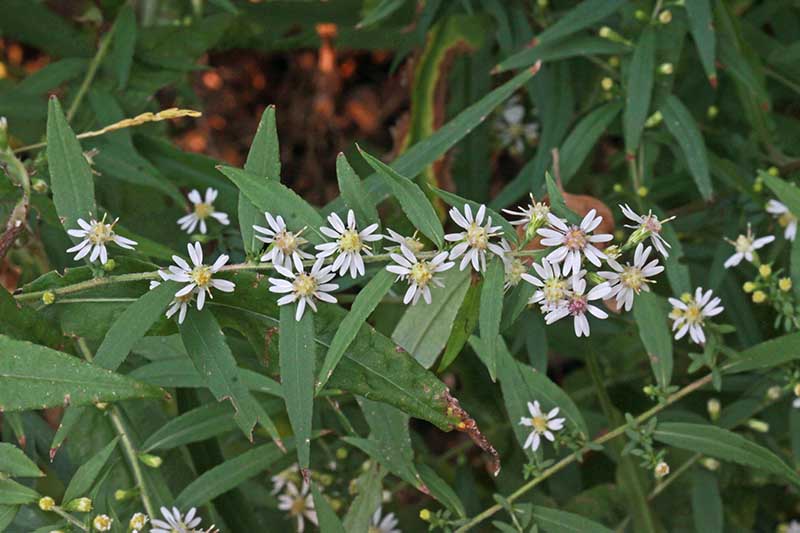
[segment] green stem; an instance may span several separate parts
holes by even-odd
[[[101,39],[100,45],[88,68],[87,72],[79,88],[77,93],[68,110],[66,117],[67,121],[71,122],[81,103],[88,91],[96,75],[98,69],[109,49],[113,34],[113,30],[104,35]]]
[[[89,531],[89,528],[85,525],[79,520],[69,513],[60,507],[54,506],[52,510],[54,512],[63,518],[76,527],[84,531]]]
[[[562,459],[547,469],[539,476],[521,486],[506,499],[510,502],[514,502],[545,480],[574,462],[591,449],[586,445],[583,449]],[[643,422],[655,415],[667,407],[711,382],[712,376],[709,374],[693,382],[671,395],[663,402],[642,413],[635,419],[637,423]],[[495,504],[474,517],[457,529],[455,533],[461,533],[466,532],[503,509],[500,504]],[[628,426],[624,424],[594,440],[592,445],[599,445],[623,435]]]

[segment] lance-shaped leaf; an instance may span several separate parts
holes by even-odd
[[[724,533],[724,513],[722,500],[720,495],[719,484],[716,475],[703,469],[695,469],[692,473],[692,482],[691,493],[692,513],[696,531],[706,533]]]
[[[534,523],[540,527],[543,532],[550,533],[613,533],[611,530],[600,524],[576,514],[542,506],[533,506],[533,513]]]
[[[628,72],[625,95],[625,108],[623,116],[623,124],[625,147],[628,154],[636,154],[650,107],[654,80],[655,64],[655,30],[653,26],[648,26],[641,35],[635,49]]]
[[[311,487],[314,504],[318,519],[321,533],[346,533],[342,522],[336,514],[325,496],[319,490],[316,483],[312,483]]]
[[[205,386],[205,382],[189,359],[179,359],[172,358],[161,361],[156,361],[138,368],[132,372],[130,376],[145,382],[164,387],[200,388]],[[281,385],[274,380],[262,374],[246,369],[239,368],[238,370],[241,381],[250,391],[263,393],[278,397],[282,397]]]
[[[129,4],[124,4],[120,10],[112,30],[112,48],[110,54],[111,61],[109,63],[113,68],[117,77],[117,84],[120,89],[124,89],[128,82],[134,55],[137,37],[137,28],[135,12],[133,6]]]
[[[444,370],[458,357],[478,323],[482,282],[475,283],[471,282],[466,294],[460,306],[453,323],[452,328],[438,367],[436,371],[440,373]]]
[[[353,169],[344,154],[340,153],[337,157],[336,164],[337,180],[341,196],[347,209],[353,209],[360,226],[365,227],[374,223],[380,224],[380,221],[377,209],[374,203],[370,201],[369,197],[360,178]]]
[[[359,148],[359,151],[369,165],[386,179],[390,186],[403,211],[414,226],[431,240],[438,247],[442,247],[444,243],[444,232],[435,209],[420,187],[410,179],[402,175],[392,168]]]
[[[282,306],[280,310],[280,331],[279,344],[281,383],[287,411],[297,445],[299,463],[302,469],[308,469],[310,462],[310,442],[312,426],[314,391],[314,377],[316,357],[316,345],[314,341],[314,315],[309,307],[299,321],[295,319],[296,304]]]
[[[611,102],[601,106],[589,113],[581,119],[565,140],[560,150],[560,157],[562,185],[566,185],[577,172],[589,154],[594,148],[598,140],[606,131],[608,127],[621,111],[621,104],[617,102]]]
[[[9,411],[28,410],[67,405],[85,405],[100,402],[115,402],[129,399],[162,397],[166,394],[160,388],[145,384],[85,362],[66,354],[27,342],[18,341],[0,334],[0,410]]]
[[[765,341],[740,352],[737,358],[724,366],[722,370],[726,373],[738,373],[771,368],[800,358],[800,333],[793,333]]]
[[[710,179],[708,158],[705,143],[696,123],[689,111],[677,97],[669,95],[661,106],[661,112],[666,126],[679,145],[685,158],[690,172],[701,195],[705,200],[709,200],[713,195],[713,187]]]
[[[623,55],[629,53],[631,48],[625,44],[612,41],[608,39],[589,35],[577,35],[546,43],[539,43],[535,46],[527,46],[504,60],[495,67],[495,73],[532,65],[540,60],[546,62],[581,56],[614,55]]]
[[[88,495],[104,467],[108,462],[117,445],[119,438],[115,438],[89,460],[78,468],[69,483],[62,499],[64,503],[70,502],[74,499]]]
[[[695,0],[684,3],[688,16],[689,28],[700,58],[702,64],[710,83],[715,87],[717,82],[716,63],[716,37],[710,0]]]
[[[672,338],[667,323],[667,312],[665,303],[662,298],[651,292],[643,292],[636,297],[633,309],[633,315],[636,321],[641,339],[647,351],[647,355],[652,367],[657,382],[663,389],[669,385],[671,378],[673,366],[673,349]]]
[[[0,505],[0,531],[5,531],[8,527],[14,520],[19,509],[19,506],[15,505]]]
[[[83,154],[80,143],[67,122],[57,98],[52,96],[49,102],[47,128],[47,153],[54,206],[65,229],[79,229],[77,218],[88,219],[91,212],[96,215],[94,185],[91,169]],[[76,242],[80,239],[72,238]]]
[[[198,373],[202,376],[211,392],[218,401],[230,400],[235,411],[234,419],[247,438],[252,440],[252,432],[256,423],[260,422],[280,446],[280,437],[272,421],[241,380],[235,359],[214,316],[209,311],[201,312],[190,309],[184,322],[179,327],[184,346]]]
[[[9,443],[0,443],[0,473],[13,477],[41,477],[43,474],[32,460],[26,456],[22,449]]]
[[[381,503],[382,481],[386,472],[382,470],[374,463],[370,469],[363,473],[357,480],[358,493],[351,505],[344,519],[344,526],[346,531],[367,531],[371,517]]]
[[[547,43],[575,33],[596,23],[604,19],[612,14],[624,4],[626,0],[589,0],[579,4],[573,9],[570,10],[554,24],[537,36],[540,43]]]
[[[273,179],[280,181],[280,174],[281,168],[279,143],[276,125],[276,114],[274,105],[269,105],[263,113],[249,151],[244,167],[245,171],[264,180]],[[244,192],[239,191],[238,214],[240,229],[246,253],[250,255],[255,254],[262,246],[256,238],[252,225],[264,225],[264,217],[262,211],[248,199]]]
[[[497,348],[500,337],[500,322],[502,317],[503,299],[503,290],[505,275],[505,270],[503,262],[499,257],[492,257],[488,264],[480,299],[480,307],[479,326],[485,359],[488,363],[487,368],[492,380],[495,380],[497,364]]]
[[[23,505],[30,504],[37,501],[40,496],[36,491],[25,486],[10,479],[0,479],[0,505]]]
[[[158,449],[166,450],[190,443],[202,441],[236,429],[236,424],[233,419],[230,409],[223,404],[210,403],[199,407],[182,414],[170,420],[148,438],[142,446],[142,450],[146,452]]]

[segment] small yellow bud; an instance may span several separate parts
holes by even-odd
[[[44,305],[50,305],[54,303],[56,299],[56,294],[52,291],[45,291],[42,295],[42,301]]]
[[[148,516],[140,512],[136,512],[131,518],[129,524],[129,529],[137,531],[141,531],[149,520]]]
[[[763,303],[767,299],[767,295],[762,291],[760,290],[756,290],[752,295],[752,301],[757,304]]]
[[[333,477],[328,474],[324,474],[320,476],[320,483],[324,486],[330,486],[333,482]]]
[[[762,192],[763,188],[763,182],[761,181],[755,181],[753,185],[753,191],[756,192]]]
[[[43,194],[47,192],[49,188],[48,184],[44,181],[40,179],[34,179],[31,186],[34,191],[38,193]]]
[[[55,506],[55,502],[53,498],[48,496],[40,498],[38,505],[41,510],[47,512],[51,511]]]
[[[789,292],[792,288],[792,281],[789,277],[784,277],[779,279],[778,285],[780,290],[784,292]]]
[[[110,272],[114,270],[116,268],[116,264],[114,259],[108,259],[104,265],[103,263],[103,268],[106,272]]]
[[[769,424],[763,421],[755,419],[751,419],[747,421],[747,426],[753,430],[762,433],[767,433],[769,430]]]
[[[664,75],[669,75],[673,74],[674,68],[672,64],[673,63],[664,63],[659,66],[659,72]]]
[[[609,77],[604,77],[601,81],[601,86],[605,91],[609,91],[613,88],[614,84],[614,80]]]
[[[144,464],[149,467],[154,468],[158,468],[163,464],[163,460],[161,457],[151,454],[143,453],[139,455],[139,460]]]
[[[800,383],[794,384],[793,391],[796,397],[800,397]]]
[[[124,501],[132,499],[138,496],[138,489],[129,489],[127,490],[123,489],[119,489],[114,492],[114,497],[116,501]]]
[[[431,516],[431,514],[430,510],[426,509],[422,509],[421,511],[420,509],[419,515],[420,519],[426,522],[430,520]]]
[[[331,506],[334,511],[337,511],[341,509],[343,505],[343,502],[339,499],[333,498],[330,502]]]
[[[664,10],[659,14],[658,18],[660,23],[665,24],[669,24],[672,20],[672,14],[670,10]]]
[[[541,8],[543,9],[548,7],[549,1],[547,0],[537,0],[537,5]]]
[[[620,63],[620,58],[617,56],[610,56],[608,60],[608,65],[613,68],[615,68],[619,67]]]
[[[93,526],[96,531],[105,532],[110,531],[113,521],[114,520],[104,514],[102,514],[95,517],[93,521]]]
[[[771,275],[772,271],[771,266],[768,264],[764,264],[760,265],[758,270],[760,275],[765,278],[767,278]]]
[[[781,396],[782,389],[779,386],[775,385],[777,386],[773,386],[768,389],[766,395],[768,399],[773,401],[778,400]]]
[[[721,405],[720,401],[716,398],[710,398],[707,403],[707,409],[709,416],[712,421],[718,420],[720,415],[721,409]]]
[[[90,512],[93,508],[93,504],[91,499],[86,497],[74,499],[65,505],[65,509],[69,511],[75,511],[79,512],[86,513]]]
[[[701,462],[705,468],[711,471],[716,471],[720,466],[719,461],[710,457],[706,457]]]
[[[707,112],[707,117],[712,120],[718,115],[719,111],[718,107],[713,105],[712,105],[708,107]]]
[[[634,16],[637,20],[641,21],[645,21],[649,18],[648,17],[647,13],[643,10],[639,9],[637,9],[634,14]]]
[[[609,38],[613,33],[611,29],[607,26],[604,26],[599,29],[598,34],[600,37],[605,38]]]
[[[104,411],[108,409],[109,405],[107,402],[97,402],[95,405],[95,407],[99,410]]]
[[[655,466],[654,473],[656,479],[660,479],[668,475],[670,471],[669,465],[666,462],[662,461]]]
[[[748,281],[743,284],[743,291],[746,293],[751,293],[756,289],[756,285],[753,281]]]
[[[779,176],[779,170],[777,167],[773,166],[772,166],[768,168],[767,173],[772,176],[776,177]]]
[[[646,197],[649,193],[649,189],[645,186],[640,186],[636,191],[638,196],[642,197]]]
[[[336,450],[336,458],[340,460],[345,460],[348,456],[348,450],[345,448],[341,447]]]
[[[691,302],[693,298],[691,294],[687,292],[685,292],[681,294],[680,298],[684,303],[688,303]]]
[[[651,128],[656,126],[662,122],[663,116],[660,111],[656,111],[649,117],[647,119],[645,123],[645,128]]]

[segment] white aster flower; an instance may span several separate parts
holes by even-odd
[[[118,235],[114,231],[114,227],[119,219],[115,219],[113,223],[107,225],[105,215],[101,221],[91,218],[89,223],[80,218],[76,220],[81,229],[69,229],[67,232],[70,236],[83,239],[82,241],[67,250],[67,254],[76,252],[74,260],[78,261],[91,252],[89,262],[95,262],[99,257],[101,264],[106,264],[108,258],[107,243],[112,242],[125,249],[133,250],[137,242]]]
[[[340,276],[344,276],[349,269],[352,279],[365,274],[364,262],[361,254],[372,255],[371,248],[367,243],[379,241],[383,236],[379,234],[372,234],[378,229],[378,224],[371,225],[358,232],[354,211],[349,209],[347,216],[347,227],[337,213],[330,214],[327,219],[332,228],[323,226],[319,229],[323,234],[336,241],[321,244],[316,246],[318,258],[325,258],[339,252],[332,266],[332,271],[338,271]]]
[[[636,230],[632,236],[635,243],[648,237],[655,248],[663,257],[667,258],[669,254],[667,249],[672,247],[661,235],[662,228],[664,224],[676,218],[675,216],[660,220],[650,210],[647,215],[640,215],[636,213],[626,204],[619,206],[625,217],[636,223],[636,225],[625,225],[625,227]]]
[[[212,288],[225,292],[233,292],[235,284],[229,280],[214,279],[214,275],[227,263],[229,257],[225,255],[220,255],[213,264],[209,266],[203,264],[203,253],[200,243],[187,244],[188,253],[194,266],[190,266],[184,259],[176,255],[171,256],[176,265],[169,266],[168,279],[187,284],[174,295],[176,299],[196,293],[197,297],[197,309],[202,310],[206,296],[213,297],[211,292]]]
[[[494,124],[494,128],[502,147],[508,147],[511,152],[515,154],[522,154],[526,145],[531,145],[537,140],[538,134],[538,124],[534,122],[524,123],[526,110],[517,97],[512,97],[506,104],[502,112],[497,118]]]
[[[542,258],[540,263],[534,263],[533,268],[539,277],[526,273],[522,274],[522,279],[531,284],[537,287],[537,289],[529,300],[528,304],[540,304],[542,312],[549,312],[557,308],[564,303],[569,293],[569,280],[561,274],[559,263],[550,263],[546,258]],[[577,275],[581,276],[585,274],[585,271],[580,271]]]
[[[463,256],[458,269],[463,271],[470,262],[475,271],[482,272],[486,269],[486,256],[487,250],[503,258],[504,254],[503,248],[498,244],[491,242],[491,238],[500,235],[501,226],[492,226],[492,220],[489,216],[484,225],[486,210],[485,204],[480,206],[474,219],[469,204],[464,204],[464,215],[455,206],[450,209],[449,214],[453,221],[465,231],[445,235],[445,240],[458,243],[451,249],[449,258],[454,259]]]
[[[770,242],[774,241],[775,237],[771,235],[759,238],[755,238],[752,232],[750,224],[748,223],[747,234],[740,234],[735,241],[727,240],[735,249],[735,253],[724,262],[724,267],[728,268],[739,265],[743,258],[749,262],[753,261],[755,251],[761,248]]]
[[[530,417],[522,417],[519,423],[520,424],[531,428],[531,432],[523,445],[523,449],[530,448],[533,452],[537,451],[540,445],[542,436],[553,443],[555,439],[553,432],[559,431],[564,428],[565,418],[554,418],[559,414],[559,409],[557,406],[544,415],[537,400],[533,402],[527,402]]]
[[[312,496],[309,492],[309,486],[304,483],[300,491],[294,483],[290,482],[286,484],[286,492],[278,497],[278,509],[289,512],[290,517],[296,518],[297,522],[297,529],[298,533],[302,533],[305,528],[305,519],[307,519],[316,525],[318,524],[317,515],[315,510]]]
[[[664,270],[663,266],[658,265],[658,258],[654,259],[648,263],[648,258],[653,248],[649,246],[645,249],[643,244],[639,243],[635,250],[633,264],[627,263],[622,267],[617,261],[609,260],[608,263],[615,271],[602,271],[597,273],[609,282],[611,286],[609,297],[616,296],[616,303],[629,312],[633,306],[634,296],[643,291],[647,292],[650,290],[648,284],[654,282],[650,278],[660,273]]]
[[[185,516],[174,506],[171,511],[165,507],[161,507],[160,511],[164,520],[153,518],[151,533],[192,533],[199,530],[194,529],[202,522],[202,518],[196,515],[196,508],[192,508],[187,512]]]
[[[94,530],[101,532],[105,532],[110,531],[114,520],[107,515],[102,514],[96,516],[93,520],[92,524]]]
[[[785,531],[785,533],[800,533],[800,522],[796,520],[792,520],[788,525]]]
[[[406,246],[400,245],[401,254],[393,253],[389,255],[396,264],[387,265],[386,269],[390,272],[398,275],[398,280],[402,279],[408,281],[409,285],[402,303],[416,305],[421,295],[427,304],[431,304],[431,295],[430,286],[444,287],[444,284],[436,277],[437,273],[443,272],[453,267],[454,262],[446,262],[449,252],[439,252],[431,261],[419,260]]]
[[[286,294],[278,299],[278,305],[285,305],[294,302],[298,302],[295,317],[297,321],[301,319],[307,304],[316,313],[316,300],[332,303],[336,303],[336,298],[328,293],[337,289],[339,284],[329,283],[335,276],[331,266],[323,266],[324,258],[319,258],[314,264],[310,272],[306,274],[303,268],[294,273],[290,270],[278,265],[275,266],[276,271],[288,279],[269,278],[269,282],[273,285],[268,289],[273,293]]]
[[[131,533],[143,533],[143,530],[146,524],[149,520],[149,517],[145,514],[140,512],[136,512],[131,518],[129,522],[129,529]]]
[[[198,225],[202,234],[207,234],[207,228],[206,220],[210,217],[215,219],[223,225],[228,225],[230,222],[227,214],[222,212],[216,211],[213,204],[218,195],[218,191],[210,187],[206,189],[205,201],[201,196],[198,190],[194,189],[188,194],[188,198],[193,205],[193,212],[181,217],[177,222],[181,230],[185,231],[189,234],[193,233]]]
[[[391,229],[386,228],[388,233],[384,238],[399,245],[404,246],[414,253],[419,253],[424,249],[424,245],[417,237],[417,232],[415,232],[413,236],[403,236]]]
[[[399,522],[395,515],[391,512],[382,517],[382,508],[379,506],[374,513],[371,519],[370,525],[368,529],[368,533],[402,533],[402,531],[397,527]]]
[[[681,299],[669,298],[670,303],[673,307],[669,317],[674,320],[672,328],[675,332],[675,339],[679,340],[688,332],[692,341],[700,345],[704,344],[706,339],[703,327],[705,319],[718,315],[724,310],[719,297],[712,298],[713,291],[709,290],[704,293],[702,287],[697,287],[694,297],[687,293]]]
[[[289,231],[282,216],[273,217],[268,211],[264,215],[270,228],[253,225],[254,231],[263,235],[255,235],[256,239],[269,245],[267,252],[261,258],[261,262],[271,262],[275,265],[280,265],[291,270],[293,264],[297,270],[301,269],[303,259],[311,259],[315,257],[300,248],[309,242],[300,236],[302,231],[295,233]]]
[[[547,216],[551,227],[538,229],[537,233],[543,237],[540,243],[544,246],[558,247],[547,255],[547,259],[552,263],[563,263],[562,268],[564,276],[579,271],[584,257],[597,267],[601,266],[601,260],[606,258],[605,254],[595,247],[595,243],[607,242],[613,239],[613,234],[591,234],[602,222],[602,217],[597,215],[595,209],[591,209],[585,216],[579,226],[567,224],[562,220],[551,213]]]
[[[184,295],[174,297],[165,314],[167,318],[170,318],[178,312],[178,323],[182,324],[193,299],[197,291],[191,291]],[[170,274],[162,270],[156,272],[163,281],[171,280]],[[149,289],[152,290],[161,285],[161,282],[156,280],[152,280],[149,285]]]
[[[564,302],[547,313],[544,320],[548,325],[569,315],[573,316],[574,332],[577,337],[590,335],[590,329],[586,311],[598,319],[604,319],[608,317],[607,313],[598,307],[589,303],[590,301],[601,300],[609,295],[611,288],[608,282],[604,282],[594,287],[585,295],[587,282],[583,277],[574,274],[571,278],[572,286]]]
[[[774,216],[782,227],[784,227],[784,237],[790,241],[794,241],[797,233],[798,220],[789,210],[787,206],[776,200],[772,199],[767,202],[766,211]]]
[[[285,487],[287,483],[299,483],[302,479],[300,475],[299,465],[296,463],[283,470],[270,478],[273,484],[273,489],[271,493],[272,495],[279,493]]]

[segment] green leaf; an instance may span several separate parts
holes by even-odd
[[[714,474],[703,469],[695,468],[692,474],[691,499],[695,531],[699,533],[724,533],[724,521],[723,506],[717,478]]]
[[[532,65],[538,61],[548,62],[583,56],[614,55],[623,55],[630,52],[630,47],[624,44],[615,42],[605,38],[586,35],[575,35],[570,37],[526,47],[507,58],[495,67],[495,72],[503,72],[509,70]]]
[[[8,527],[14,520],[20,507],[13,505],[0,505],[0,532],[5,531]]]
[[[800,358],[800,333],[793,333],[765,341],[741,352],[735,360],[722,367],[723,372],[730,374],[758,370],[769,369]]]
[[[707,76],[711,82],[712,86],[716,86],[716,39],[711,7],[710,0],[697,0],[684,3],[687,12],[690,32],[697,48],[700,59]]]
[[[89,495],[100,473],[108,462],[118,443],[119,437],[115,438],[90,459],[80,466],[71,479],[62,499],[64,503],[69,502],[76,498],[83,497]]]
[[[130,399],[163,397],[165,393],[160,388],[145,384],[85,362],[66,354],[27,342],[17,341],[0,334],[0,409],[6,411],[17,411],[69,405],[86,405],[101,402],[115,402]]]
[[[359,152],[371,167],[382,175],[388,182],[403,211],[414,226],[425,235],[440,249],[444,244],[444,231],[434,208],[420,187],[411,180],[400,174],[392,168],[359,148]]]
[[[495,381],[497,362],[497,343],[503,340],[500,336],[500,323],[502,316],[505,273],[504,265],[500,257],[495,257],[490,260],[484,276],[483,288],[481,289],[479,326],[480,334],[484,347],[485,358],[489,362],[487,366],[491,380]]]
[[[343,524],[331,506],[327,499],[319,490],[316,483],[312,483],[311,486],[312,495],[321,533],[346,533]]]
[[[615,12],[625,3],[625,0],[588,0],[579,4],[574,8],[570,10],[554,24],[541,33],[537,36],[539,43],[547,43],[568,36],[586,28],[606,18]]]
[[[475,214],[482,204],[461,197],[453,193],[436,188],[433,188],[432,191],[449,205],[463,211],[463,205],[468,204]],[[486,207],[486,215],[492,219],[492,225],[499,225],[503,229],[504,237],[512,243],[518,243],[518,236],[514,227],[500,214],[487,206]]]
[[[667,324],[667,315],[666,304],[663,299],[651,292],[642,292],[636,297],[633,308],[633,315],[638,327],[640,337],[645,348],[657,382],[662,388],[666,388],[670,383],[673,366],[673,348],[672,337]]]
[[[604,526],[579,515],[547,507],[539,506],[533,506],[533,515],[535,523],[546,533],[612,533],[612,531]]]
[[[40,497],[36,491],[14,481],[9,479],[0,479],[0,505],[24,505],[36,502]]]
[[[84,156],[79,142],[66,120],[57,97],[51,97],[49,102],[47,126],[47,153],[54,204],[64,229],[79,229],[76,219],[81,218],[88,221],[90,214],[97,215],[95,205],[94,184],[90,166]],[[71,237],[74,242],[79,242],[79,238]]]
[[[164,450],[172,449],[183,445],[201,441],[229,432],[236,429],[236,424],[228,407],[222,404],[210,403],[186,412],[170,420],[149,437],[142,445],[142,450],[148,452],[159,449]]]
[[[481,292],[482,283],[471,283],[461,304],[454,320],[453,325],[438,367],[437,372],[441,373],[458,357],[478,323],[479,315]]]
[[[238,486],[245,481],[259,475],[264,471],[270,469],[272,465],[284,455],[275,443],[268,443],[251,449],[208,470],[191,482],[177,497],[174,505],[181,509],[201,506],[209,502],[218,496]],[[287,439],[286,444],[287,450],[291,450],[294,446],[293,439]]]
[[[295,441],[299,443],[297,448],[300,467],[304,469],[310,468],[310,438],[312,427],[316,349],[314,327],[314,314],[307,308],[299,322],[295,318],[297,304],[280,306],[280,333],[279,342],[281,382],[287,411],[294,435]]]
[[[688,110],[676,96],[670,94],[661,106],[661,112],[666,126],[681,148],[689,169],[702,196],[705,200],[709,200],[713,195],[713,187],[710,179],[708,158],[704,141],[696,123]]]
[[[385,473],[378,468],[374,463],[366,472],[359,477],[357,481],[358,493],[347,512],[344,521],[345,530],[349,532],[356,532],[367,531],[371,517],[381,503],[382,485],[382,481]]]
[[[27,457],[23,450],[11,444],[0,442],[0,472],[11,477],[40,477],[44,475],[33,461]]]
[[[373,458],[378,460],[394,473],[405,480],[418,489],[422,487],[422,481],[413,462],[414,457],[409,430],[409,416],[396,408],[380,402],[374,402],[364,398],[358,398],[359,404],[370,428],[370,443],[377,447],[378,455]]]
[[[226,343],[225,338],[216,319],[209,311],[201,312],[189,308],[186,319],[179,327],[184,346],[198,373],[206,382],[208,388],[219,402],[229,399],[235,411],[234,420],[247,438],[252,440],[253,428],[258,421],[262,424],[276,442],[280,443],[280,437],[272,421],[241,380],[234,356]]]
[[[395,275],[382,268],[359,292],[354,301],[349,312],[342,321],[330,345],[319,373],[315,390],[318,394],[325,385],[348,348],[369,316],[379,304],[394,282]]]
[[[408,307],[392,333],[392,339],[424,367],[429,368],[433,365],[448,340],[458,311],[470,285],[471,271],[459,271],[454,267],[439,276],[445,287],[431,287],[432,304],[421,303]]]
[[[698,453],[752,467],[783,477],[796,485],[800,487],[800,475],[787,465],[771,451],[733,432],[718,427],[703,424],[681,423],[660,423],[653,435],[656,440],[665,444]]]
[[[271,179],[280,181],[281,164],[280,159],[279,141],[276,126],[276,110],[274,105],[270,105],[264,110],[250,148],[244,167],[245,171],[265,181]],[[245,250],[248,255],[256,254],[261,248],[261,242],[256,240],[253,225],[264,225],[263,213],[249,200],[243,191],[239,193],[238,208],[239,223]]]
[[[598,140],[606,131],[611,122],[616,118],[622,107],[621,102],[610,102],[599,107],[588,114],[579,122],[565,140],[559,152],[562,185],[566,185],[578,171],[588,155],[594,148]]]
[[[418,464],[417,468],[422,480],[432,496],[444,505],[449,510],[461,518],[466,518],[466,511],[464,505],[459,497],[450,485],[444,480],[430,467],[424,464]]]
[[[280,215],[285,219],[288,229],[295,232],[308,228],[304,235],[311,243],[318,244],[326,241],[325,237],[318,229],[326,223],[315,208],[310,205],[293,191],[276,180],[267,180],[245,171],[233,167],[219,166],[218,169],[232,181],[240,190],[259,210],[269,212],[274,215]]]
[[[655,30],[654,26],[648,26],[642,34],[635,48],[628,71],[625,93],[625,108],[623,116],[623,126],[626,152],[630,155],[635,154],[638,149],[645,122],[648,117],[654,81],[655,65]]]
[[[57,324],[44,317],[42,313],[38,313],[28,306],[19,306],[12,295],[7,290],[0,290],[0,314],[3,318],[0,322],[0,333],[21,340],[26,340],[46,345],[50,347],[56,348],[64,343],[65,339],[61,334]]]
[[[581,221],[581,217],[567,207],[563,196],[556,183],[550,174],[546,173],[546,179],[547,193],[550,200],[550,208],[553,213],[558,216],[566,219],[568,223],[578,225]]]
[[[112,48],[110,52],[109,59],[117,77],[117,82],[119,89],[124,89],[128,82],[135,50],[137,35],[137,31],[136,16],[132,4],[126,4],[121,7],[113,28],[113,39]]]
[[[381,0],[379,3],[375,4],[365,12],[363,19],[356,25],[356,28],[361,29],[374,25],[390,16],[403,6],[406,0]]]
[[[341,153],[337,156],[336,163],[336,167],[338,184],[341,196],[347,209],[352,209],[356,215],[360,227],[365,227],[374,223],[381,224],[376,206],[370,200],[362,182],[349,163],[345,155]]]

